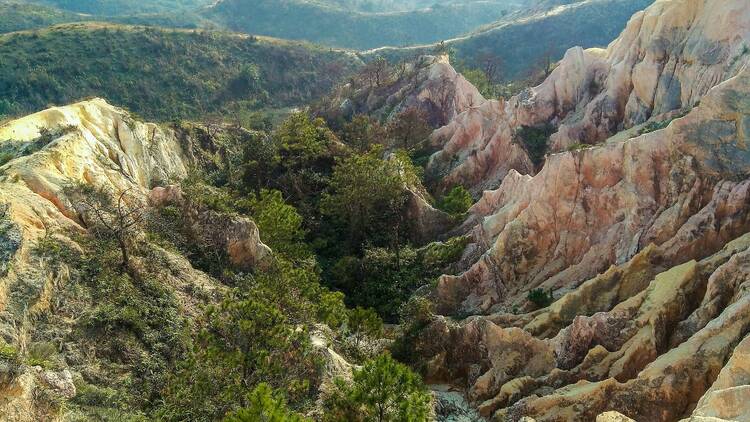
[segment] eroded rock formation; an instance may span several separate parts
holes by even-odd
[[[0,169],[0,331],[1,343],[20,353],[27,347],[29,321],[52,306],[52,292],[70,277],[65,269],[52,268],[33,252],[39,241],[48,236],[75,249],[74,234],[84,231],[65,188],[79,183],[105,188],[115,193],[125,191],[144,200],[151,194],[152,201],[175,200],[180,195],[172,189],[151,189],[157,185],[184,178],[192,164],[188,146],[179,141],[173,130],[134,120],[127,112],[96,99],[64,107],[55,107],[8,123],[0,127],[0,151],[12,151]],[[22,362],[14,368],[3,368],[3,374],[14,373],[13,378],[0,380],[0,419],[11,421],[50,420],[58,416],[48,413],[48,403],[33,399],[39,393],[67,399],[76,395],[76,388],[67,369],[51,371]],[[196,215],[196,223],[218,238],[228,254],[241,268],[259,265],[270,256],[270,250],[260,242],[256,225],[247,219],[228,220],[205,214]],[[207,276],[196,270],[183,257],[157,248],[157,259],[170,269],[162,281],[175,289],[187,311],[198,309],[195,298],[185,292],[200,290],[208,297],[221,288]]]
[[[512,168],[523,174],[533,174],[535,170],[523,148],[520,128],[550,125],[556,132],[550,136],[550,151],[557,152],[582,144],[597,144],[617,133],[637,126],[649,120],[660,121],[670,118],[665,113],[691,109],[715,85],[737,74],[750,60],[750,12],[743,0],[684,1],[662,0],[633,16],[622,35],[606,49],[570,49],[548,79],[538,87],[529,89],[507,101],[495,100],[479,103],[433,134],[432,142],[442,149],[432,157],[429,168],[433,173],[443,176],[442,186],[462,184],[477,191],[496,187]]]
[[[443,276],[432,293],[439,315],[425,331],[415,349],[427,361],[426,376],[434,384],[455,383],[485,417],[500,421],[584,421],[609,420],[664,421],[745,420],[750,414],[746,393],[745,348],[750,322],[745,284],[750,277],[747,259],[750,243],[750,131],[750,5],[743,1],[660,0],[644,12],[636,14],[621,37],[604,50],[571,49],[552,75],[540,86],[506,102],[487,102],[462,114],[433,135],[433,141],[444,149],[432,157],[431,168],[442,171],[444,185],[460,183],[478,190],[500,184],[496,190],[485,191],[461,228],[475,239],[465,255],[466,271],[457,276]],[[539,126],[549,123],[554,127],[550,154],[540,168],[533,168],[523,147],[514,138],[521,126]],[[539,310],[526,296],[533,288],[552,293],[554,304]]]
[[[355,81],[343,86],[328,99],[324,107],[317,112],[334,121],[340,116],[349,118],[358,114],[367,114],[383,120],[390,120],[401,112],[411,108],[420,109],[434,127],[442,126],[460,114],[485,101],[480,92],[449,64],[447,56],[421,56],[397,69],[379,84],[374,85]]]
[[[228,215],[197,206],[183,195],[181,188],[177,185],[171,185],[164,187],[156,187],[148,193],[149,202],[152,206],[161,207],[168,205],[178,206],[190,227],[190,231],[195,238],[200,239],[204,244],[211,245],[217,249],[225,251],[232,265],[244,271],[249,271],[257,268],[266,269],[272,264],[272,252],[270,248],[261,242],[258,226],[249,218],[238,215]]]

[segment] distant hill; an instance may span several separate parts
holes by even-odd
[[[85,17],[79,14],[41,5],[21,3],[14,1],[6,1],[0,0],[0,33],[4,33],[28,29],[35,29],[61,23],[73,22],[85,19]]]
[[[193,29],[197,28],[218,29],[216,25],[199,16],[199,5],[205,4],[203,0],[139,2],[131,7],[129,1],[111,2],[79,2],[60,0],[0,0],[0,34],[23,30],[38,29],[57,24],[96,20],[117,23]]]
[[[533,68],[548,57],[555,60],[559,59],[568,48],[575,46],[591,47],[596,46],[605,46],[617,37],[633,14],[649,6],[654,0],[546,0],[540,3],[527,14],[519,13],[504,20],[484,27],[469,35],[446,41],[445,46],[454,51],[455,57],[469,67],[481,67],[481,56],[492,55],[499,57],[502,62],[501,72],[504,78],[509,80],[523,77]],[[395,61],[405,57],[432,51],[436,48],[435,44],[403,48],[380,48],[365,54],[370,56],[381,55]]]
[[[192,10],[212,3],[212,0],[99,0],[25,0],[26,2],[42,4],[52,6],[64,10],[92,15],[109,16],[131,15],[138,14],[168,13],[180,10]]]
[[[474,3],[486,3],[488,0],[312,0],[312,1],[354,11],[367,12],[398,12],[411,11],[428,8],[436,6],[445,6],[462,4],[466,5]],[[517,4],[530,4],[534,2],[533,0],[526,0],[522,1],[514,0],[495,0],[492,2],[502,6]]]
[[[321,44],[358,49],[365,49],[389,45],[396,46],[435,42],[469,32],[482,25],[493,22],[529,4],[530,0],[497,0],[438,3],[427,9],[387,13],[365,13],[353,10],[353,5],[347,5],[341,0],[314,1],[296,0],[223,0],[203,10],[203,17],[235,31],[294,39],[302,39]]]
[[[162,120],[197,116],[239,105],[244,108],[281,107],[305,103],[327,92],[360,62],[353,54],[298,42],[291,42],[223,32],[159,29],[147,27],[94,23],[61,25],[41,30],[21,32],[0,36],[0,55],[3,59],[3,70],[0,74],[0,115],[16,115],[44,108],[49,104],[65,104],[88,96],[100,96],[150,118]]]

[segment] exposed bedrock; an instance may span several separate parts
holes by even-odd
[[[441,150],[431,158],[428,170],[442,177],[442,188],[461,183],[477,192],[497,187],[512,169],[527,175],[536,171],[525,151],[519,130],[522,126],[535,127],[549,125],[554,129],[548,143],[552,152],[559,152],[579,144],[597,144],[617,133],[635,127],[649,120],[660,121],[671,118],[669,114],[694,107],[711,88],[737,74],[750,60],[750,10],[744,0],[661,0],[633,16],[623,33],[605,49],[570,49],[546,81],[508,100],[479,102],[432,135],[432,143]]]

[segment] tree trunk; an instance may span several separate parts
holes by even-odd
[[[118,236],[117,238],[119,247],[121,252],[122,260],[122,268],[125,272],[130,273],[130,259],[128,250],[127,245],[124,238]]]
[[[399,229],[399,224],[397,224],[395,230],[395,235],[394,242],[396,257],[396,265],[397,271],[401,272],[400,259],[400,250]]]

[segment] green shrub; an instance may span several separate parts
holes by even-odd
[[[230,411],[248,406],[247,399],[248,390],[262,383],[268,383],[271,387],[285,390],[294,403],[299,403],[310,395],[320,364],[316,355],[312,354],[308,331],[296,329],[273,298],[260,296],[258,291],[250,291],[246,288],[233,290],[224,299],[219,306],[210,308],[207,314],[208,324],[201,333],[196,345],[188,359],[181,364],[178,371],[172,376],[164,393],[164,403],[158,415],[165,420],[218,420]],[[245,415],[269,409],[249,407],[239,415]]]
[[[346,294],[345,300],[349,305],[375,309],[386,322],[397,322],[400,308],[418,288],[430,284],[460,258],[468,242],[467,238],[457,237],[444,242],[435,242],[417,250],[409,246],[402,247],[398,254],[394,251],[383,248],[366,248],[362,258],[351,256],[344,256],[331,266],[327,275],[332,285]]]
[[[433,242],[418,250],[419,256],[426,276],[431,277],[439,276],[445,270],[447,266],[458,261],[461,257],[469,241],[468,237],[455,237],[443,242]]]
[[[409,301],[404,304],[400,310],[400,320],[402,325],[406,331],[411,330],[419,330],[428,324],[433,318],[435,311],[435,304],[425,297],[414,296]]]
[[[85,383],[78,383],[76,386],[76,395],[73,400],[74,403],[85,406],[100,407],[115,407],[119,405],[119,397],[120,393],[116,390],[108,387],[102,387]]]
[[[26,361],[25,363],[30,366],[39,366],[45,369],[57,369],[62,367],[63,365],[58,355],[57,349],[53,343],[49,342],[35,342],[28,346]]]
[[[674,120],[684,117],[692,110],[690,109],[684,109],[673,116],[665,120],[659,121],[651,121],[647,122],[639,132],[640,136],[641,135],[664,129],[670,125]],[[698,106],[698,104],[695,105]]]
[[[374,310],[357,307],[348,311],[348,328],[355,338],[356,346],[359,346],[361,339],[365,337],[372,338],[376,338],[382,334],[383,330],[383,321]]]
[[[546,124],[545,125],[536,127],[528,126],[522,126],[517,130],[516,135],[526,150],[533,164],[539,166],[543,161],[548,149],[549,138],[555,131],[554,125]]]
[[[529,291],[527,299],[534,304],[539,308],[543,308],[549,306],[554,300],[553,296],[552,291],[547,292],[543,289],[540,288]]]
[[[248,396],[248,406],[233,412],[223,419],[223,422],[303,422],[309,420],[289,410],[289,409],[283,396],[277,392],[274,392],[268,384],[260,383]]]
[[[422,422],[428,420],[431,397],[420,377],[404,365],[395,361],[388,355],[382,355],[377,358],[366,362],[361,369],[354,371],[352,384],[348,386],[345,381],[338,379],[335,384],[337,389],[326,399],[324,421],[331,422],[407,421]]]
[[[287,204],[284,200],[280,191],[263,189],[259,195],[252,195],[245,205],[260,231],[261,240],[277,252],[291,259],[302,259],[309,258],[311,254],[310,250],[304,243],[306,233],[303,227],[303,218],[292,205]]]
[[[6,164],[16,157],[14,153],[8,152],[1,152],[0,155],[0,166]]]
[[[348,317],[346,307],[344,304],[344,294],[340,292],[322,291],[319,299],[317,316],[319,320],[328,326],[334,329],[338,329],[348,321]]]
[[[16,347],[3,343],[0,339],[0,386],[6,385],[12,382],[21,372],[22,363],[20,353]]]
[[[2,344],[0,347],[0,359],[8,361],[12,361],[18,359],[19,355],[18,349],[11,345],[6,344]]]
[[[591,145],[580,143],[574,143],[567,148],[567,151],[573,152],[583,150],[591,147]]]
[[[653,121],[646,123],[639,133],[642,135],[645,134],[664,129],[670,124],[672,120],[665,120],[663,121]]]
[[[441,199],[437,204],[437,208],[449,214],[456,216],[460,216],[466,213],[473,204],[473,199],[470,193],[462,186],[456,186],[444,196]]]
[[[413,296],[399,310],[401,329],[402,327],[401,335],[397,337],[390,350],[394,357],[405,363],[414,364],[422,364],[425,362],[419,362],[420,358],[415,351],[415,345],[420,340],[421,332],[433,319],[435,312],[435,304],[425,297],[419,296]]]
[[[204,210],[212,210],[218,212],[230,214],[237,210],[237,205],[236,201],[228,191],[214,186],[206,182],[204,176],[194,173],[180,184],[185,196],[191,203],[196,208]]]

